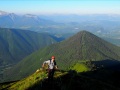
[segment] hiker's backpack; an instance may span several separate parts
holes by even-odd
[[[56,65],[56,61],[54,59],[54,65]],[[50,61],[50,65],[51,63],[51,59],[49,59]]]
[[[56,61],[54,59],[54,65],[56,65]],[[51,59],[49,59],[50,61],[50,65],[51,63]],[[48,67],[49,69],[49,64]]]

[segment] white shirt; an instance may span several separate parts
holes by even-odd
[[[49,67],[49,69],[54,69],[55,65],[55,62],[52,60],[47,60],[46,62],[45,60],[43,64],[46,64],[47,63]]]

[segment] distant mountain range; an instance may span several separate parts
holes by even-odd
[[[107,42],[91,33],[87,31],[82,31],[69,38],[68,39],[56,44],[51,45],[42,49],[41,49],[25,58],[21,61],[13,68],[12,69],[7,71],[7,74],[11,80],[15,80],[20,79],[29,75],[33,73],[36,69],[40,68],[44,60],[48,60],[52,55],[55,55],[56,59],[56,61],[60,69],[64,69],[64,70],[68,69],[68,71],[70,67],[76,63],[83,61],[102,61],[106,60],[115,61],[119,61],[120,59],[120,48],[112,44]],[[109,65],[113,65],[115,63],[113,63]]]
[[[83,15],[51,15],[35,15],[31,14],[19,15],[13,13],[9,13],[2,11],[0,11],[0,27],[7,28],[17,28],[21,29],[32,30],[42,32],[56,33],[60,33],[60,29],[63,34],[63,32],[66,33],[71,32],[75,33],[80,31],[81,30],[87,30],[96,33],[104,33],[114,31],[119,31],[120,21],[120,15],[109,15],[101,14]]]
[[[57,38],[56,38],[51,35],[43,33],[38,33],[31,31],[26,30],[14,29],[0,28],[0,66],[8,65],[10,64],[14,64],[18,62],[25,57],[35,51],[39,49],[49,45],[57,42]]]
[[[7,28],[17,28],[28,29],[32,27],[41,27],[47,25],[47,26],[56,24],[56,23],[50,20],[43,19],[36,15],[27,14],[25,15],[17,15],[13,13],[9,13],[2,11],[0,11],[0,27]]]

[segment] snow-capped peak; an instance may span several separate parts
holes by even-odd
[[[25,17],[34,19],[35,20],[39,22],[39,17],[37,15],[27,14],[23,16],[25,16]]]
[[[0,15],[7,15],[8,13],[0,10]]]
[[[25,17],[33,18],[37,18],[38,16],[30,14],[26,14]]]

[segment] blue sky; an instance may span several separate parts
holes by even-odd
[[[120,0],[0,0],[0,10],[8,12],[11,12],[21,14],[29,14],[27,13],[34,14],[120,14]]]

